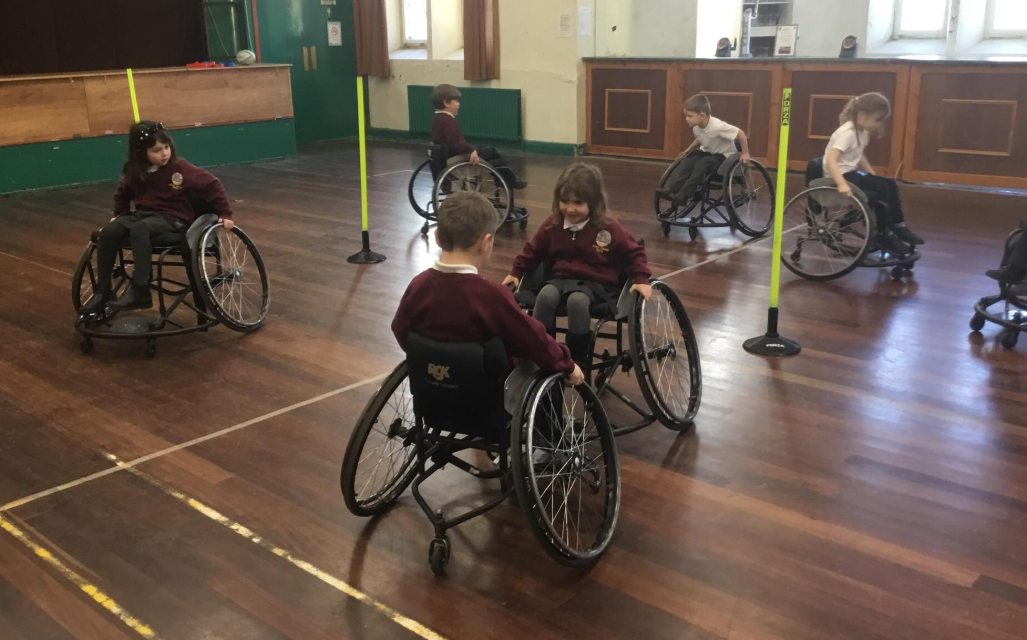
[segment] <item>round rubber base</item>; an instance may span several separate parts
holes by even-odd
[[[801,350],[801,346],[797,343],[793,341],[776,334],[767,334],[744,341],[743,347],[747,352],[756,355],[771,357],[782,357],[793,356],[799,354]]]
[[[366,251],[362,251],[349,257],[347,262],[354,264],[377,264],[386,261],[386,256],[368,250]]]

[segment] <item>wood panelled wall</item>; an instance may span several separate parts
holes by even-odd
[[[675,157],[694,140],[691,131],[684,125],[681,107],[684,98],[699,92],[709,95],[714,114],[746,130],[754,157],[769,166],[775,166],[779,147],[779,121],[782,87],[793,87],[788,168],[803,171],[808,160],[822,155],[846,102],[855,95],[873,91],[883,93],[892,103],[894,114],[884,139],[873,141],[867,155],[879,173],[911,180],[1027,189],[1027,65],[1012,63],[933,63],[902,61],[685,61],[629,62],[593,60],[587,62],[587,149],[592,153],[669,159]]]

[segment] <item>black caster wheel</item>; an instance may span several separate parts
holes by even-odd
[[[519,226],[522,231],[527,229],[528,223],[526,216],[524,219],[523,219],[519,222]]]
[[[897,280],[901,280],[903,277],[905,272],[904,268],[900,266],[896,266],[891,269],[891,275],[893,279]]]
[[[450,542],[448,536],[441,536],[433,539],[430,544],[429,553],[429,563],[432,571],[435,576],[441,576],[445,575],[450,556]]]
[[[429,224],[426,222],[422,227],[420,231],[421,235],[427,235],[429,230]]]
[[[668,223],[662,223],[662,230],[663,234],[665,237],[669,237],[671,230],[671,225]]]
[[[83,354],[88,354],[92,352],[94,347],[93,342],[90,338],[86,338],[81,341],[79,346],[80,350]]]
[[[699,236],[699,232],[698,228],[694,227],[689,227],[689,231],[688,232],[690,240],[695,240]]]
[[[972,331],[977,332],[982,330],[986,322],[986,320],[984,316],[980,314],[975,314],[970,321],[970,327]]]
[[[155,339],[147,341],[145,352],[147,357],[150,358],[155,357],[157,349]]]
[[[1002,347],[1007,350],[1012,350],[1017,344],[1019,335],[1019,331],[1006,329],[1000,336],[1000,342]]]

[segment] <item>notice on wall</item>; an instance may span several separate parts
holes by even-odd
[[[781,57],[796,56],[795,52],[797,36],[798,25],[781,25],[777,27],[775,43],[774,55]]]
[[[592,36],[593,19],[591,7],[579,7],[578,18],[578,36]]]
[[[329,46],[342,46],[342,31],[341,22],[334,21],[330,21],[327,23],[328,29],[328,42]]]
[[[559,18],[558,37],[563,38],[569,38],[573,36],[573,28],[572,13],[560,13]]]

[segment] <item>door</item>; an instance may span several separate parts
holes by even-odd
[[[260,46],[263,63],[284,63],[292,65],[291,75],[297,140],[299,144],[357,136],[356,71],[352,0],[257,0]],[[341,22],[342,46],[329,46],[328,21]]]

